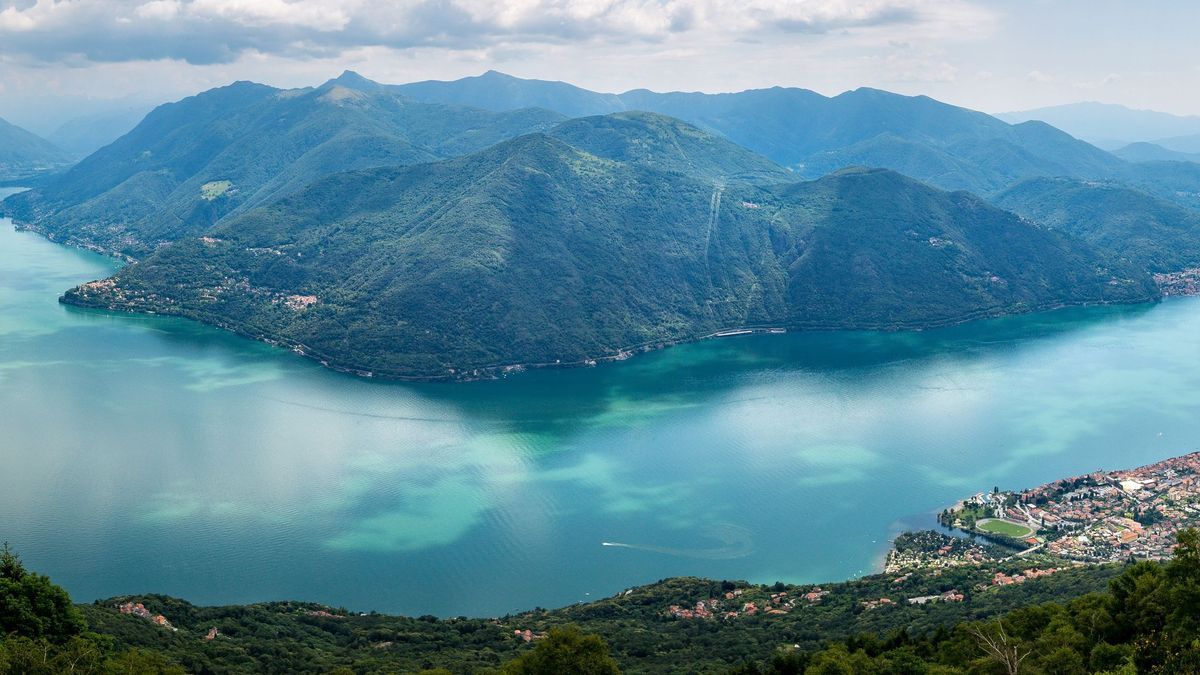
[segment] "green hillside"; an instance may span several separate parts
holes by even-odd
[[[580,363],[745,326],[893,329],[939,325],[994,315],[1082,303],[1146,301],[1158,296],[1149,277],[1059,233],[1030,225],[965,193],[945,193],[889,171],[849,170],[811,183],[767,187],[706,178],[716,167],[743,166],[748,157],[714,140],[690,144],[716,152],[699,163],[681,162],[678,144],[658,141],[623,163],[594,155],[548,135],[533,133],[458,159],[406,168],[389,168],[339,174],[160,250],[109,280],[69,291],[63,300],[78,305],[182,315],[296,348],[338,368],[395,377],[456,378],[483,376],[506,366]],[[573,122],[570,133],[582,139],[607,139],[611,119]],[[623,116],[616,123],[643,125],[631,138],[661,138],[662,118]]]
[[[1128,261],[1153,272],[1173,272],[1200,266],[1200,211],[1189,209],[1118,184],[1042,178],[1024,181],[998,195],[994,203],[1028,219],[1071,234],[1104,249],[1113,251]]]
[[[475,151],[519,134],[545,129],[563,118],[544,109],[497,113],[448,105],[415,103],[386,92],[349,88],[333,81],[315,89],[280,90],[244,81],[157,108],[129,133],[85,159],[59,179],[6,201],[5,208],[16,220],[58,241],[134,257],[144,256],[163,243],[207,229],[228,216],[296,190],[318,178],[341,171],[370,167],[414,164]],[[226,183],[228,188],[216,195],[208,186]]]

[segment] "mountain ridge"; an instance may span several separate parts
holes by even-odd
[[[447,101],[499,110],[510,109],[536,99],[541,106],[573,116],[640,110],[670,115],[727,138],[796,171],[805,178],[814,178],[846,164],[861,164],[895,169],[945,189],[966,189],[985,196],[1029,175],[1115,178],[1127,169],[1123,161],[1047,125],[1014,126],[988,114],[942,103],[926,96],[909,96],[863,87],[829,97],[807,89],[776,87],[729,93],[672,92],[660,93],[639,88],[618,94],[601,94],[560,82],[526,80],[491,71],[481,76],[451,81],[430,81],[387,87],[418,100]],[[997,153],[1019,157],[1020,163],[1012,167],[984,160]]]

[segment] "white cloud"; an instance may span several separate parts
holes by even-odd
[[[704,41],[783,39],[790,35],[813,35],[893,26],[940,31],[968,31],[989,20],[990,14],[967,0],[311,0],[38,0],[20,5],[0,3],[0,37],[5,51],[43,62],[57,62],[72,57],[101,62],[171,58],[197,63],[231,62],[249,51],[323,57],[359,47],[380,46],[402,49],[425,46],[470,49],[510,43],[532,44],[662,42],[676,35]]]
[[[139,6],[133,11],[137,18],[162,21],[172,19],[178,16],[181,10],[181,3],[177,0],[153,0]],[[130,20],[127,16],[121,19]]]
[[[186,4],[186,11],[189,15],[206,19],[223,19],[238,25],[254,27],[287,26],[299,26],[323,32],[341,31],[349,23],[350,17],[335,3],[313,0],[192,0]]]

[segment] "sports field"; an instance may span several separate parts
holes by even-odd
[[[1026,526],[1008,521],[996,519],[979,520],[976,524],[976,528],[981,531],[991,533],[1017,538],[1023,538],[1032,534],[1033,530]]]

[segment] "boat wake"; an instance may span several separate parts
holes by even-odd
[[[754,550],[753,534],[746,528],[731,524],[720,524],[705,531],[703,538],[716,541],[720,546],[708,548],[679,548],[617,542],[601,542],[601,546],[606,547],[629,549],[674,556],[703,559],[721,560],[742,558],[750,555]]]

